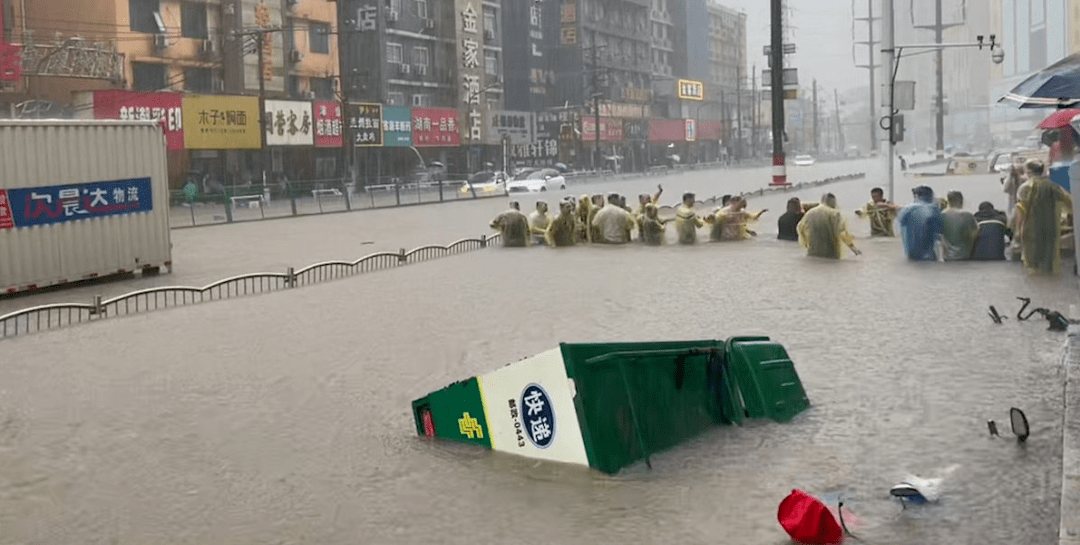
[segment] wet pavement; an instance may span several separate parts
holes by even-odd
[[[750,199],[750,210],[769,208],[753,241],[693,246],[493,249],[287,292],[146,314],[4,341],[0,377],[0,543],[618,543],[790,543],[776,521],[777,504],[793,487],[844,501],[857,517],[847,525],[867,543],[1057,543],[1061,483],[1063,379],[1058,358],[1064,337],[1037,321],[993,324],[985,313],[989,304],[1014,317],[1020,295],[1063,312],[1078,301],[1074,278],[1026,278],[1015,263],[908,263],[897,240],[870,240],[851,212],[881,180],[873,171],[868,179],[829,185],[848,214],[865,255],[836,262],[806,258],[794,243],[775,241],[775,220],[789,196],[816,198],[823,188]],[[417,438],[409,401],[450,383],[568,342],[722,338],[750,334],[767,334],[787,346],[814,406],[788,425],[756,421],[743,428],[721,427],[653,458],[653,471],[635,465],[616,477]],[[285,263],[305,262],[479,234],[505,201],[478,202],[189,230],[232,258],[216,264],[213,278]],[[909,472],[929,478],[947,473],[940,504],[902,508],[886,492]],[[996,177],[976,176],[917,181],[966,192],[971,209],[983,198],[1004,205]],[[995,419],[1003,430],[1011,406],[1024,408],[1033,429],[1027,443],[987,436],[986,420]],[[667,204],[687,187],[704,193],[718,181],[665,178]],[[731,177],[717,193],[757,188],[759,179]],[[646,191],[656,178],[618,186],[630,195]],[[896,193],[903,203],[914,180],[902,179]]]

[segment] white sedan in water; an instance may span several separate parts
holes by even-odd
[[[812,156],[808,155],[797,155],[793,161],[794,166],[811,166],[815,164],[815,160]]]
[[[545,168],[543,169],[533,169],[520,172],[513,180],[507,183],[507,191],[511,193],[516,193],[528,192],[532,193],[559,190],[564,190],[567,186],[565,177],[556,169]]]

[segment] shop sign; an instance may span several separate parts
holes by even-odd
[[[349,127],[355,147],[377,147],[383,145],[382,109],[381,104],[357,103],[347,105],[347,112]]]
[[[315,146],[320,147],[341,147],[343,142],[343,133],[342,108],[338,102],[318,101],[313,104],[315,125]]]
[[[94,119],[111,120],[155,120],[160,122],[165,134],[167,149],[172,150],[184,149],[184,137],[182,111],[182,95],[178,93],[144,93],[121,90],[105,90],[92,92]]]
[[[185,148],[190,149],[258,149],[262,147],[260,128],[259,99],[256,97],[219,95],[185,95],[182,99],[182,114]]]
[[[267,146],[312,146],[314,142],[314,129],[311,102],[295,101],[265,100],[265,114],[266,142]]]

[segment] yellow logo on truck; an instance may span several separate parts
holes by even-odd
[[[459,424],[459,431],[470,439],[479,438],[483,439],[483,430],[477,419],[471,417],[468,412],[464,412],[462,418],[458,420]]]

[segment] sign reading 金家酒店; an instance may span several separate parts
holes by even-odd
[[[459,126],[462,132],[461,137],[470,144],[485,143],[484,108],[486,103],[485,94],[485,66],[486,60],[481,29],[482,8],[478,0],[455,0],[459,27],[457,47],[457,55],[459,78],[459,91],[462,101],[462,121]]]
[[[311,102],[293,101],[265,100],[265,111],[266,145],[271,146],[310,146],[314,144],[314,129]]]
[[[227,149],[258,149],[262,147],[260,124],[259,101],[257,97],[214,95],[187,95],[182,98],[182,113],[185,148],[192,149],[222,150]]]
[[[0,229],[20,228],[55,224],[92,218],[151,211],[153,207],[151,178],[135,178],[122,180],[50,186],[19,188],[0,190]]]
[[[354,147],[377,147],[383,145],[382,104],[355,103],[349,104],[346,108],[349,126],[353,141]]]

